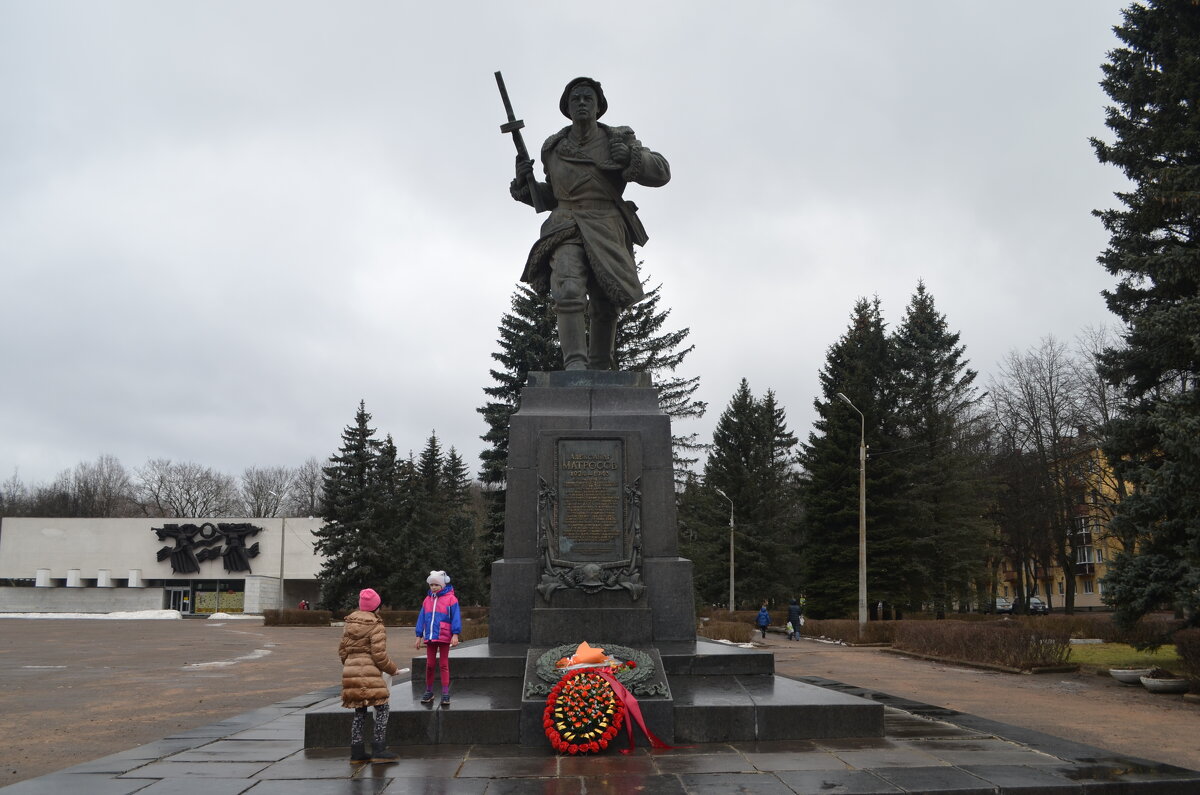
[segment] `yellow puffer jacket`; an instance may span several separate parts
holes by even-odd
[[[388,703],[390,696],[389,690],[382,677],[381,672],[395,675],[399,670],[386,651],[386,632],[383,622],[374,612],[356,611],[346,616],[344,632],[339,647],[339,656],[343,664],[342,681],[342,702],[344,707],[351,708],[374,706]]]

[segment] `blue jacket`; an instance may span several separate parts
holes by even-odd
[[[447,585],[435,596],[432,591],[428,592],[418,616],[415,631],[416,636],[428,642],[442,642],[449,643],[452,635],[460,634],[462,630],[461,619],[458,601],[452,585]]]
[[[759,611],[756,620],[756,625],[762,627],[769,626],[770,620],[768,611],[766,607],[762,607]]]

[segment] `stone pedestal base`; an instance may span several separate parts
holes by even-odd
[[[638,698],[649,729],[669,744],[799,739],[883,737],[883,704],[774,675],[772,653],[698,639],[639,649],[650,656],[666,684],[667,694]],[[542,682],[529,668],[544,649],[533,649],[523,644],[490,644],[483,639],[462,644],[451,652],[452,704],[447,708],[419,703],[424,687],[424,656],[411,658],[412,684],[392,688],[388,744],[508,744],[541,745],[547,742],[541,722],[546,697],[529,693],[529,684]],[[306,715],[305,747],[332,747],[346,744],[352,712],[336,708]],[[639,733],[638,744],[647,744]]]

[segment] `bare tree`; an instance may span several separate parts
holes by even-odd
[[[310,457],[294,471],[290,498],[287,508],[288,515],[316,517],[323,515],[322,500],[322,492],[324,476],[322,465],[315,457]]]
[[[29,490],[20,477],[18,471],[14,470],[13,475],[0,485],[0,516],[17,516],[28,515],[30,500]]]
[[[189,518],[230,516],[238,513],[239,499],[237,486],[230,476],[191,462],[174,463],[168,459],[150,459],[145,466],[137,470],[138,480],[137,492],[144,512],[148,515],[158,517]]]
[[[1000,379],[992,379],[991,396],[997,426],[1007,446],[1033,462],[1036,473],[1023,493],[1008,493],[1005,499],[1030,501],[1021,514],[1035,517],[1047,536],[1044,544],[1034,542],[1032,550],[1049,549],[1051,557],[1065,575],[1067,612],[1073,611],[1075,589],[1074,530],[1083,500],[1079,468],[1085,465],[1092,446],[1086,441],[1083,390],[1078,378],[1078,368],[1071,360],[1064,345],[1051,336],[1043,339],[1038,346],[1023,353],[1010,352],[1000,367]],[[1044,576],[1033,578],[1047,583],[1047,600],[1051,598],[1048,576],[1051,560],[1038,561],[1045,569]]]
[[[76,465],[71,477],[71,489],[75,516],[100,517],[117,517],[138,515],[139,511],[132,481],[127,471],[118,459],[111,455],[103,454],[93,463],[83,462]]]
[[[294,471],[286,467],[248,467],[243,473],[241,480],[241,497],[245,515],[252,517],[278,517],[291,498]]]
[[[1128,484],[1116,473],[1116,469],[1106,459],[1100,446],[1110,424],[1120,413],[1125,403],[1123,392],[1101,377],[1099,369],[1100,356],[1104,351],[1119,348],[1120,344],[1111,328],[1106,326],[1084,328],[1077,340],[1077,357],[1074,363],[1077,378],[1081,386],[1082,408],[1094,442],[1093,456],[1098,465],[1091,473],[1091,484],[1087,498],[1097,516],[1101,517],[1105,533],[1110,533],[1111,521],[1119,505],[1129,494]],[[1135,537],[1112,534],[1127,552],[1133,552],[1135,544]]]

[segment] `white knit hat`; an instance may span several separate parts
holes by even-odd
[[[443,571],[434,570],[430,572],[429,576],[427,578],[427,584],[432,585],[436,584],[440,586],[445,587],[450,581],[449,575]]]

